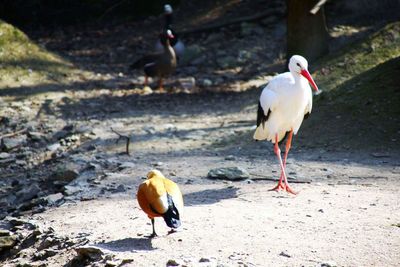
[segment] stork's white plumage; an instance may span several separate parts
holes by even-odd
[[[308,62],[304,57],[297,55],[293,55],[289,62],[289,72],[280,74],[273,78],[263,90],[259,102],[257,121],[257,127],[254,135],[254,139],[259,140],[268,140],[275,144],[274,150],[279,160],[282,172],[278,184],[273,190],[278,190],[282,189],[290,193],[296,193],[289,187],[285,171],[287,155],[291,145],[292,135],[297,133],[305,116],[312,112],[312,94],[311,89],[308,83],[318,92],[318,88],[308,71]],[[288,133],[289,135],[286,145],[284,160],[282,161],[280,148],[278,144]]]

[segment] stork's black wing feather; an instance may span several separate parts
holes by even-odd
[[[265,113],[262,107],[261,106],[260,101],[258,105],[257,120],[257,127],[262,123],[264,127],[265,122],[268,120],[268,119],[270,115],[271,111],[269,108],[268,112],[266,116]]]

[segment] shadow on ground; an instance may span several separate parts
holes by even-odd
[[[204,205],[213,204],[226,199],[235,198],[237,197],[237,192],[239,188],[231,187],[227,187],[229,188],[213,189],[209,189],[186,194],[184,196],[185,205],[187,206]]]
[[[141,250],[149,251],[154,249],[152,245],[151,238],[143,237],[139,237],[141,238],[126,238],[107,242],[95,244],[97,245],[95,246],[105,249],[116,252],[123,252]]]

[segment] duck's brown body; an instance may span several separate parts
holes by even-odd
[[[178,228],[181,224],[180,217],[183,207],[183,197],[176,183],[164,177],[162,173],[156,169],[148,173],[147,177],[148,179],[140,185],[137,194],[137,199],[141,208],[148,216],[152,220],[153,231],[152,236],[156,236],[154,224],[154,217],[163,217],[167,225],[172,228]]]
[[[132,69],[143,68],[145,75],[145,87],[147,84],[148,77],[158,77],[159,81],[159,88],[162,89],[162,79],[170,75],[175,71],[177,63],[176,56],[174,50],[170,44],[170,40],[173,36],[168,29],[166,36],[163,36],[164,43],[163,41],[163,51],[159,53],[155,53],[146,55],[134,63],[129,67]]]

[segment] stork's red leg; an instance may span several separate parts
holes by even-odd
[[[283,180],[286,175],[285,176],[285,171],[282,160],[281,155],[281,151],[278,144],[278,136],[276,133],[275,140],[274,151],[278,158],[280,164],[281,170],[281,175],[279,180],[277,186],[270,190],[278,191],[282,189],[283,190],[285,190],[285,185],[283,182]]]
[[[291,131],[289,135],[288,139],[286,143],[285,153],[283,163],[282,160],[281,155],[281,151],[278,144],[278,135],[275,136],[275,142],[274,151],[278,158],[281,168],[281,175],[277,186],[270,190],[280,191],[281,189],[287,191],[288,193],[297,194],[294,190],[292,190],[288,184],[287,180],[286,171],[285,172],[286,166],[286,162],[289,150],[290,150],[293,133],[293,131]]]
[[[291,130],[289,134],[288,141],[287,139],[286,145],[284,158],[283,162],[283,166],[286,171],[286,164],[288,153],[291,147],[292,138],[293,134],[293,130]],[[297,194],[296,192],[292,190],[288,183],[286,174],[284,177],[285,189],[288,193]]]

